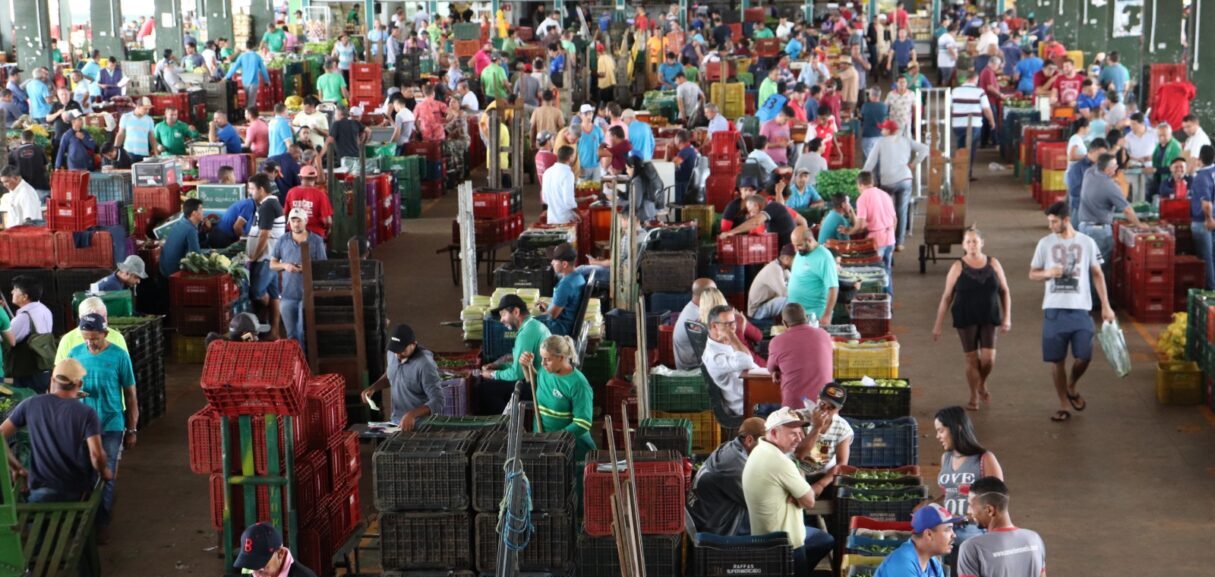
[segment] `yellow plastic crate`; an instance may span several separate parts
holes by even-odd
[[[718,106],[722,114],[729,118],[737,118],[745,115],[745,86],[742,82],[728,83],[717,82],[710,86],[710,101]]]
[[[1084,70],[1085,60],[1085,53],[1081,50],[1073,50],[1067,52],[1067,58],[1073,61],[1076,70],[1080,71]]]
[[[721,444],[721,430],[711,409],[706,411],[685,413],[681,412],[650,411],[650,416],[654,418],[671,419],[687,419],[692,422],[693,430],[692,449],[695,454],[709,454]]]
[[[749,71],[753,61],[751,58],[741,57],[736,59],[737,70],[742,71]]]
[[[1156,385],[1156,396],[1159,403],[1169,405],[1197,405],[1203,403],[1204,395],[1202,377],[1202,371],[1195,362],[1179,361],[1162,361],[1157,364]]]
[[[858,344],[847,342],[835,342],[833,354],[834,375],[836,379],[858,379],[866,376],[887,379],[899,378],[899,342],[892,340],[877,343],[862,341]]]
[[[848,575],[849,568],[854,566],[861,567],[879,567],[886,557],[882,556],[868,556],[857,554],[846,554],[842,558],[840,575]]]
[[[690,222],[695,221],[697,224],[699,237],[703,240],[712,240],[713,226],[715,218],[715,207],[711,204],[706,205],[684,205],[679,208],[680,219],[684,222]]]
[[[1042,170],[1042,190],[1047,191],[1060,191],[1067,190],[1065,179],[1066,171],[1056,170]]]
[[[201,364],[205,361],[206,354],[205,337],[197,337],[185,336],[174,334],[171,338],[171,344],[172,346],[170,358],[173,363],[178,364]]]

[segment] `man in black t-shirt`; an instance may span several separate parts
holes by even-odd
[[[44,149],[34,144],[34,136],[32,131],[24,130],[21,135],[21,143],[9,153],[9,164],[17,166],[22,178],[43,196],[49,194],[50,186],[47,171],[47,160]]]
[[[55,366],[51,379],[50,394],[38,395],[26,400],[17,406],[0,426],[0,431],[7,440],[24,427],[30,434],[31,456],[29,475],[29,503],[79,501],[91,491],[98,473],[107,480],[111,478],[107,457],[101,441],[101,425],[96,412],[77,398],[86,371],[77,359],[65,359]],[[15,472],[20,475],[26,472],[19,469]]]
[[[352,157],[357,158],[359,154],[359,147],[365,142],[366,130],[360,122],[350,117],[349,111],[345,106],[339,105],[336,109],[334,122],[330,128],[329,135],[329,144],[335,147],[335,153],[338,158]]]
[[[769,201],[762,196],[758,195],[759,185],[758,181],[751,177],[743,177],[739,182],[740,196],[729,203],[723,213],[723,222],[730,221],[733,227],[720,235],[724,238],[746,233],[759,226],[765,226],[767,232],[772,232],[778,234],[778,248],[789,244],[791,234],[797,226],[806,226],[805,219],[799,215],[793,217],[787,207],[775,201]],[[746,208],[747,199],[752,196],[756,196],[760,204],[760,208],[753,216]],[[784,180],[777,180],[778,193],[782,192],[785,185]]]

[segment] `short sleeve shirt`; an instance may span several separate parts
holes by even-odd
[[[787,532],[792,546],[797,547],[804,545],[806,529],[801,507],[789,499],[798,499],[813,490],[792,459],[767,440],[761,440],[748,458],[743,470],[742,479],[743,492],[749,515],[752,535],[760,535],[780,531]]]
[[[913,542],[909,539],[888,555],[875,572],[873,577],[944,577],[945,574],[940,559],[935,557],[930,559],[926,568],[921,568],[918,556]]]
[[[272,195],[263,200],[257,207],[255,220],[250,228],[247,247],[247,254],[252,255],[257,245],[259,235],[268,232],[270,235],[267,249],[258,260],[268,260],[276,242],[285,232],[286,223],[283,208],[277,198]]]
[[[302,265],[302,246],[291,236],[285,236],[276,243],[271,253],[271,257],[282,263],[286,263],[298,265]],[[303,296],[303,273],[281,271],[282,285],[281,298],[289,300],[301,300]],[[323,239],[314,235],[310,235],[308,246],[311,261],[327,261]]]
[[[580,274],[574,273],[562,277],[555,288],[552,303],[555,306],[563,307],[561,313],[554,321],[554,325],[549,325],[558,334],[568,334],[572,328],[580,303],[582,290],[585,285],[585,278]]]
[[[869,238],[873,238],[879,248],[895,244],[894,228],[897,216],[889,194],[877,188],[871,188],[861,193],[857,201],[856,212],[857,217],[866,220]]]
[[[178,121],[171,125],[166,122],[162,121],[155,126],[155,136],[158,143],[161,146],[171,155],[179,156],[186,154],[186,141],[190,138],[197,136],[197,132],[193,130],[190,126],[183,122]]]
[[[13,410],[8,419],[15,427],[28,429],[30,437],[31,459],[29,471],[31,488],[53,488],[66,494],[82,495],[92,488],[95,476],[86,440],[101,433],[100,423],[96,412],[81,402],[48,394],[27,398]]]
[[[69,354],[69,358],[77,359],[87,372],[82,389],[87,395],[82,401],[96,412],[104,432],[120,432],[126,429],[123,394],[126,388],[136,386],[131,359],[127,352],[116,346],[108,346],[100,352],[95,354],[89,351],[87,344],[77,345]]]
[[[320,94],[321,100],[326,101],[343,102],[343,98],[342,89],[347,87],[345,80],[341,74],[331,72],[321,75],[317,81],[317,89]]]
[[[298,208],[302,209],[308,213],[307,229],[314,234],[325,236],[326,231],[324,220],[332,216],[333,212],[330,200],[322,189],[315,187],[298,186],[288,191],[284,210],[288,212],[293,209]]]
[[[1037,244],[1031,266],[1036,269],[1048,269],[1059,267],[1063,269],[1063,275],[1059,278],[1046,280],[1043,309],[1068,309],[1091,310],[1092,306],[1090,291],[1090,268],[1100,262],[1100,253],[1094,240],[1090,237],[1075,231],[1072,237],[1065,239],[1054,233],[1042,238]]]
[[[125,131],[125,138],[122,146],[128,153],[145,157],[150,155],[149,146],[149,135],[154,131],[154,123],[150,114],[139,118],[133,113],[126,113],[119,120],[119,129]]]
[[[821,319],[826,308],[828,292],[832,288],[839,288],[838,275],[832,253],[825,246],[821,245],[807,255],[799,254],[795,256],[792,266],[788,291],[788,300],[802,305],[807,313],[813,313]]]
[[[827,430],[820,434],[819,439],[807,457],[798,463],[803,472],[814,474],[820,473],[836,465],[836,455],[838,447],[854,435],[854,431],[845,418],[835,413]]]
[[[850,225],[846,217],[833,210],[824,217],[820,227],[817,241],[821,244],[825,244],[828,240],[849,240],[849,235],[838,233],[838,227],[841,226],[849,227]]]
[[[1027,576],[1036,577],[1043,574],[1046,567],[1046,557],[1045,546],[1040,536],[1034,531],[1012,527],[1004,529],[995,529],[966,540],[960,546],[958,560],[958,576],[966,577],[991,576],[995,577],[1012,576]]]
[[[217,130],[216,135],[220,142],[225,145],[225,152],[229,154],[239,154],[242,150],[242,143],[238,133],[233,125],[228,124]]]

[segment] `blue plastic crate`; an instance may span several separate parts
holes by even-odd
[[[717,286],[718,290],[724,294],[735,294],[747,292],[746,279],[746,269],[745,265],[730,265],[714,264],[711,268],[714,281]]]
[[[483,359],[488,363],[512,352],[517,331],[508,329],[505,325],[498,321],[486,318],[483,322],[482,353]]]
[[[899,467],[918,464],[918,432],[916,420],[912,417],[902,417],[897,419],[883,420],[866,420],[846,418],[854,431],[849,465],[857,467]]]
[[[89,193],[96,198],[98,203],[113,202],[117,201],[127,205],[132,204],[132,188],[130,172],[120,173],[108,173],[94,172],[89,174]]]
[[[649,295],[650,302],[648,310],[660,312],[666,310],[678,315],[687,304],[691,302],[692,296],[690,292],[676,293],[669,293],[657,292]]]

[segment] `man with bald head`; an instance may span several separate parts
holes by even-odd
[[[823,324],[831,324],[831,317],[838,295],[839,280],[833,256],[827,248],[819,244],[806,226],[798,226],[791,235],[792,243],[797,252],[792,264],[788,291],[788,302],[801,305],[809,319],[811,314]]]
[[[695,280],[692,286],[692,299],[679,314],[675,327],[673,342],[677,369],[684,370],[696,369],[700,364],[700,360],[695,353],[691,344],[686,327],[686,322],[697,321],[700,317],[699,304],[701,295],[709,288],[717,288],[713,279],[700,278]]]

